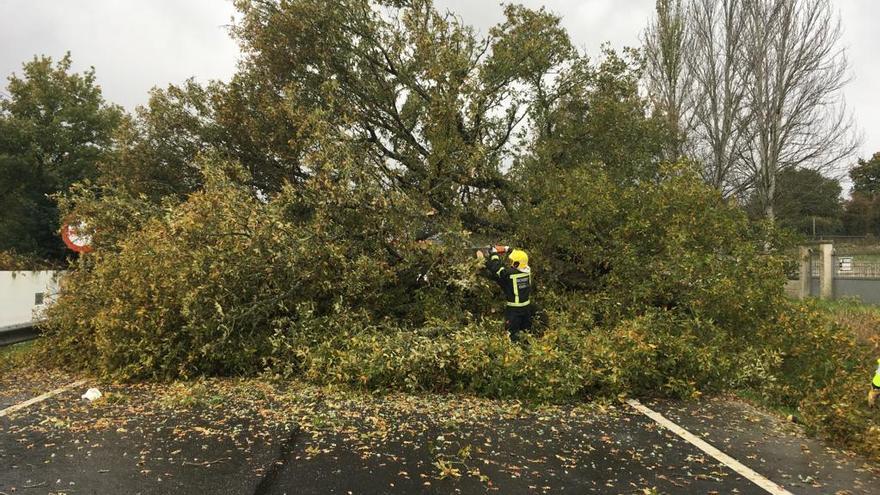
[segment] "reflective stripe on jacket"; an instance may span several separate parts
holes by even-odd
[[[530,271],[526,271],[511,267],[505,267],[499,256],[495,254],[487,261],[486,266],[487,270],[491,276],[501,287],[504,292],[506,301],[508,307],[525,307],[530,305],[532,288]]]

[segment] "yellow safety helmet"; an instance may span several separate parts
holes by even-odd
[[[519,268],[524,268],[528,267],[528,256],[526,252],[518,249],[514,249],[509,256],[509,260],[511,264]]]

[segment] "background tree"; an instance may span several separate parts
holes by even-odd
[[[199,153],[210,152],[241,163],[249,173],[248,180],[253,188],[266,194],[279,191],[285,182],[300,183],[308,176],[301,163],[304,153],[312,141],[310,128],[320,119],[302,112],[295,105],[284,103],[286,96],[259,78],[263,75],[255,69],[237,73],[229,83],[213,82],[203,86],[191,80],[181,85],[170,85],[165,89],[154,88],[146,105],[138,107],[133,118],[120,128],[116,138],[119,144],[112,157],[102,164],[101,173],[106,183],[134,194],[145,194],[155,202],[164,197],[182,199],[203,187],[201,174],[196,165]]]
[[[125,120],[119,127],[114,137],[117,145],[100,165],[101,183],[122,189],[131,194],[144,194],[156,202],[165,197],[183,198],[202,186],[202,175],[195,165],[197,154],[213,148],[217,141],[212,97],[221,85],[216,83],[204,88],[191,80],[181,86],[171,86],[163,90],[154,88],[150,93],[148,104],[137,108],[132,118]]]
[[[688,21],[688,5],[681,0],[658,0],[656,6],[656,17],[649,26],[643,36],[643,42],[646,68],[645,75],[652,97],[655,111],[664,116],[669,136],[664,152],[664,158],[671,161],[679,160],[685,153],[686,142],[691,130],[692,107],[694,103],[693,72],[686,60],[687,54],[693,43],[691,25]]]
[[[744,41],[746,25],[744,21],[743,0],[693,0],[689,10],[688,21],[690,25],[692,45],[686,49],[686,61],[693,78],[693,90],[699,97],[694,97],[692,137],[694,157],[701,162],[704,180],[727,196],[739,195],[750,183],[748,177],[743,177],[740,159],[748,127],[745,118],[746,90],[745,80],[748,76],[744,71]]]
[[[880,235],[880,153],[875,153],[871,160],[859,159],[858,164],[850,170],[849,174],[852,181],[852,189],[851,198],[846,202],[844,219],[847,233],[851,235]]]
[[[849,175],[852,181],[852,193],[867,194],[871,195],[880,193],[880,152],[874,154],[870,160],[859,159],[857,165],[850,170]]]
[[[776,218],[778,225],[807,236],[813,235],[815,226],[815,235],[830,235],[843,233],[843,209],[840,197],[842,189],[838,180],[825,177],[817,171],[808,169],[786,169],[779,173],[777,179],[778,191],[776,199]],[[754,216],[763,216],[760,200],[756,199],[749,207]]]
[[[747,23],[746,47],[749,135],[744,158],[753,180],[755,196],[762,206],[766,218],[774,221],[778,187],[777,178],[782,171],[798,167],[828,171],[852,154],[856,144],[852,136],[852,120],[840,105],[841,91],[847,79],[847,60],[840,44],[842,33],[840,21],[828,0],[744,0]]]
[[[692,88],[693,112],[686,121],[694,124],[681,128],[689,133],[682,140],[693,144],[689,151],[703,166],[705,180],[728,196],[747,197],[750,202],[759,201],[765,216],[772,221],[775,217],[778,174],[788,169],[810,168],[831,176],[855,148],[852,120],[842,104],[841,90],[847,79],[847,62],[840,41],[843,32],[829,0],[689,0],[683,5],[663,0],[658,3],[658,17],[647,30],[644,50],[664,77],[653,76],[658,70],[649,71],[648,86],[668,91],[673,85],[670,74],[685,74],[693,86],[685,86],[685,102],[688,88]],[[676,38],[678,19],[687,19],[683,37]],[[679,59],[683,60],[681,69],[672,70]],[[661,104],[658,111],[668,113]]]
[[[64,259],[64,247],[58,234],[59,222],[56,202],[49,196],[66,189],[75,182],[97,178],[97,164],[111,148],[113,131],[122,120],[123,113],[120,107],[105,103],[93,69],[80,74],[70,72],[71,58],[68,54],[55,64],[50,57],[40,57],[24,64],[22,77],[14,75],[9,78],[7,89],[8,97],[0,100],[0,211],[0,250],[11,250],[57,260]]]
[[[862,236],[867,235],[880,236],[880,196],[856,193],[846,202],[845,207],[844,220],[845,228],[847,235]]]

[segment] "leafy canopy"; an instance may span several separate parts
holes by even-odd
[[[875,153],[870,160],[859,159],[858,165],[852,168],[849,174],[853,184],[852,190],[853,194],[875,194],[880,192],[880,153]]]
[[[57,205],[51,196],[68,189],[73,183],[98,177],[98,164],[111,148],[114,130],[124,118],[120,107],[105,103],[92,68],[81,74],[71,73],[72,58],[68,54],[54,64],[50,57],[40,57],[24,64],[21,77],[14,74],[8,79],[7,98],[0,99],[0,232],[0,250],[11,250],[57,260],[64,258],[64,248],[58,236],[59,222]]]

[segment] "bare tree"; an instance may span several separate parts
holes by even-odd
[[[754,195],[767,218],[773,222],[777,175],[783,170],[798,167],[828,172],[853,154],[857,143],[853,136],[853,122],[842,101],[841,90],[847,80],[848,66],[844,51],[840,46],[842,31],[839,19],[833,11],[829,0],[743,0],[747,30],[745,38],[745,60],[749,134],[742,157],[751,177]]]
[[[684,153],[702,162],[705,181],[727,196],[752,196],[769,219],[773,220],[776,195],[776,178],[781,171],[794,168],[807,168],[831,175],[855,151],[854,126],[840,93],[847,80],[848,64],[841,44],[842,28],[838,17],[832,9],[831,0],[657,0],[657,16],[643,35],[647,84],[655,103],[655,110],[668,119],[675,134],[665,158],[678,158]]]
[[[685,52],[690,44],[687,19],[687,9],[681,0],[657,0],[656,9],[657,17],[649,26],[643,35],[643,40],[646,63],[646,78],[655,110],[665,117],[670,135],[669,141],[664,152],[667,160],[677,160],[685,154],[686,139],[689,134],[693,92],[691,75],[685,60]]]
[[[744,117],[746,101],[746,85],[749,75],[744,69],[744,48],[746,25],[743,18],[743,0],[692,0],[688,21],[691,34],[692,45],[688,50],[687,64],[693,77],[695,94],[693,112],[693,137],[695,158],[699,159],[703,166],[704,180],[727,196],[739,194],[751,182],[740,173],[741,164],[740,159],[747,127]]]

